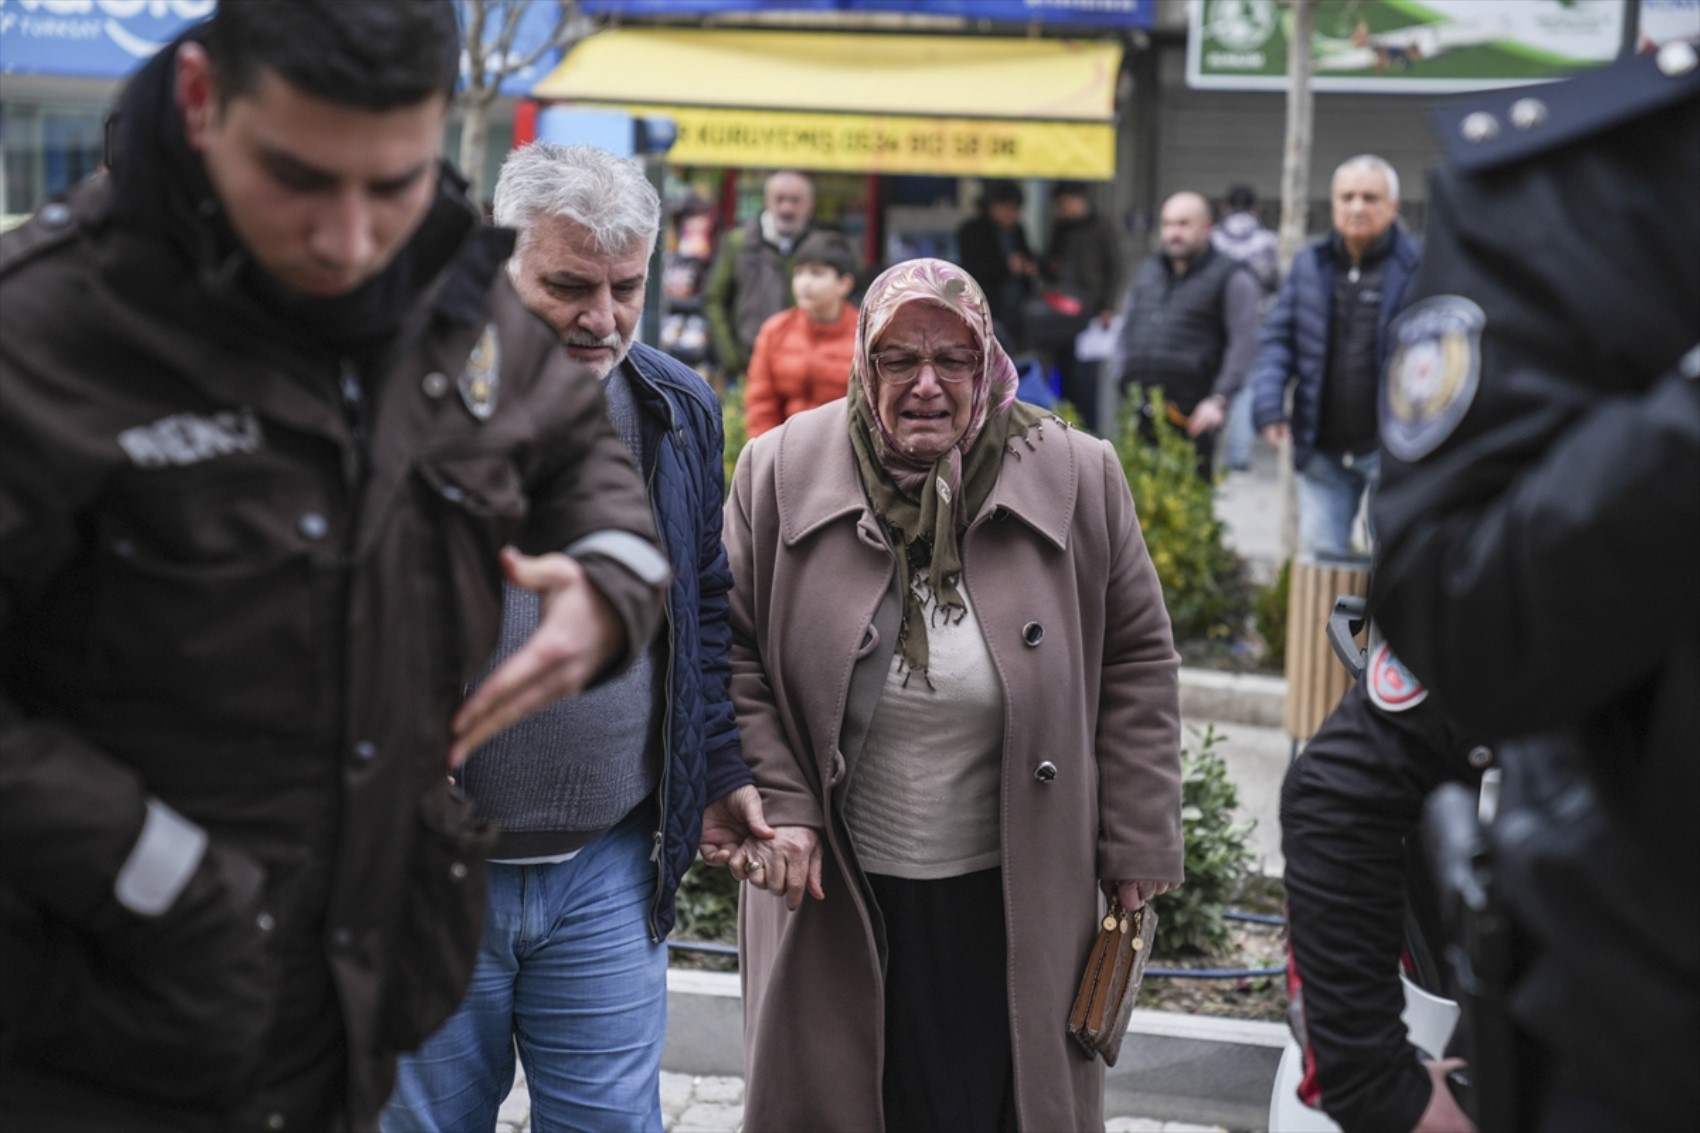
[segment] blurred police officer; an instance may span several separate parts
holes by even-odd
[[[1677,43],[1557,86],[1501,91],[1442,116],[1452,160],[1432,186],[1427,252],[1410,307],[1397,322],[1382,404],[1385,481],[1374,511],[1384,554],[1373,592],[1375,613],[1400,654],[1466,724],[1513,739],[1499,750],[1506,780],[1491,837],[1493,876],[1530,948],[1510,987],[1510,1010],[1525,1035],[1523,1126],[1590,1130],[1687,1127],[1700,1111],[1700,796],[1700,289],[1700,59],[1691,43]]]
[[[1290,766],[1283,784],[1280,812],[1289,930],[1289,988],[1306,1065],[1300,1100],[1324,1111],[1347,1133],[1459,1133],[1475,1129],[1446,1084],[1446,1073],[1462,1063],[1425,1056],[1408,1040],[1399,970],[1402,955],[1411,956],[1423,990],[1450,998],[1453,990],[1439,966],[1441,920],[1416,839],[1424,798],[1443,782],[1477,786],[1492,758],[1492,750],[1456,727],[1384,642],[1370,649],[1364,672]]]
[[[460,48],[452,0],[224,4],[132,78],[119,109],[113,165],[0,240],[0,1105],[6,1129],[212,1131],[370,1128],[393,1082],[395,1052],[420,1043],[459,1002],[479,943],[489,840],[447,786],[445,769],[502,726],[605,672],[652,636],[667,572],[644,495],[592,377],[523,306],[501,268],[514,236],[488,227],[439,153]],[[538,592],[544,613],[536,634],[463,705],[460,694],[496,643],[503,578]]]

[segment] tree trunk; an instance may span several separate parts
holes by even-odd
[[[462,127],[458,163],[461,172],[468,182],[468,196],[482,206],[484,202],[482,181],[487,143],[490,101],[475,96],[466,98],[462,105]]]
[[[1279,235],[1279,258],[1284,275],[1304,245],[1307,234],[1313,110],[1311,83],[1312,43],[1316,16],[1315,0],[1288,0],[1292,17],[1287,59],[1288,86],[1282,184],[1282,210]],[[1290,559],[1298,550],[1298,526],[1295,471],[1290,458],[1291,442],[1287,443],[1279,461],[1282,508],[1281,546],[1284,559]]]
[[[1279,253],[1283,272],[1305,243],[1312,141],[1313,97],[1311,88],[1312,44],[1316,15],[1315,0],[1289,0],[1292,17],[1287,57],[1288,85],[1282,183],[1282,210],[1279,237]]]

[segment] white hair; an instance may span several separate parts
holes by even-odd
[[[661,221],[661,201],[640,163],[589,145],[535,141],[509,155],[501,167],[494,193],[493,217],[496,224],[518,230],[516,252],[509,260],[509,272],[516,272],[534,224],[540,219],[567,218],[583,227],[596,250],[611,256],[626,253],[636,242],[643,242],[646,257],[653,252]]]
[[[1383,158],[1372,154],[1361,154],[1345,160],[1336,169],[1330,182],[1331,190],[1334,183],[1347,170],[1354,169],[1380,173],[1385,179],[1389,198],[1394,201],[1401,201],[1399,178],[1393,166]]]

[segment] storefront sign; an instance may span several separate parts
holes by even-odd
[[[1157,0],[722,0],[581,0],[580,10],[590,16],[650,17],[688,15],[720,15],[764,11],[867,12],[893,12],[1017,23],[1067,24],[1088,27],[1151,27]]]
[[[756,168],[793,167],[811,170],[961,176],[1109,179],[1114,175],[1114,135],[1111,123],[1095,123],[817,114],[717,108],[645,105],[628,107],[633,113],[666,115],[674,119],[679,134],[667,157],[671,165]]]
[[[212,15],[217,0],[0,0],[0,72],[114,78],[129,74],[191,24]]]
[[[1622,44],[1625,13],[1623,0],[1319,0],[1313,42],[1313,88],[1318,91],[1445,93],[1551,80],[1613,60]],[[1188,84],[1196,89],[1284,90],[1290,11],[1276,0],[1193,0],[1189,7]]]

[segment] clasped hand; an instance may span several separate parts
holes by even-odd
[[[784,895],[788,909],[798,910],[807,894],[823,900],[821,852],[818,831],[808,826],[770,826],[766,821],[759,793],[754,786],[743,786],[710,803],[704,813],[699,851],[709,865],[725,865],[735,878],[776,895]]]

